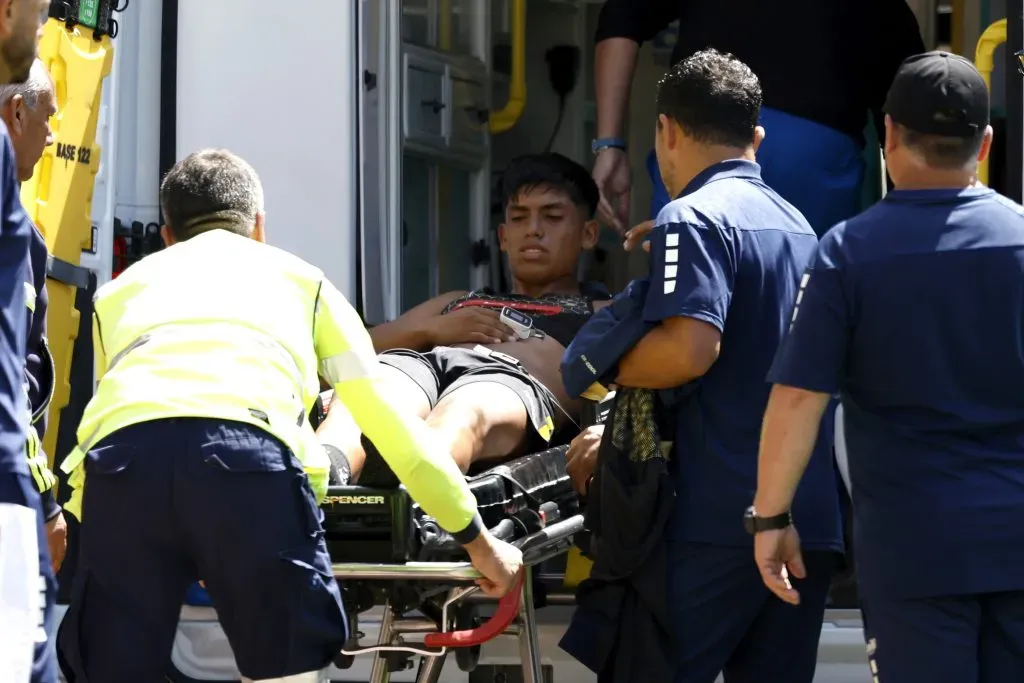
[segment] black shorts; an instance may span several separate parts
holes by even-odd
[[[492,382],[511,388],[523,403],[534,433],[526,445],[528,451],[541,450],[548,446],[556,436],[557,426],[568,422],[555,397],[545,386],[529,374],[515,358],[478,346],[473,349],[443,346],[423,353],[405,349],[389,350],[379,355],[380,362],[400,371],[414,381],[427,396],[431,410],[442,399],[460,387],[479,382]],[[376,450],[364,436],[362,441],[367,457],[358,483],[370,486],[395,486],[398,482]]]

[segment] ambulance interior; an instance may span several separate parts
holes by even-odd
[[[38,180],[22,189],[51,246],[64,245],[57,259],[79,269],[63,280],[52,274],[50,334],[55,340],[59,382],[45,447],[57,463],[73,444],[75,425],[93,385],[88,310],[92,290],[159,247],[158,180],[176,159],[204,146],[227,147],[248,159],[259,172],[266,192],[269,241],[320,266],[372,325],[392,318],[430,297],[448,290],[507,285],[494,231],[502,216],[495,181],[508,160],[524,152],[556,151],[590,167],[590,141],[595,135],[593,37],[601,4],[600,0],[308,0],[298,12],[288,3],[254,3],[243,0],[115,0],[116,35],[103,44],[114,52],[106,74],[90,60],[103,91],[89,114],[96,131],[74,133],[97,158],[77,161],[89,170],[92,220],[79,227],[55,209],[60,166],[68,167],[69,117],[76,50],[66,49],[50,64],[58,85],[57,144],[44,155]],[[996,142],[988,169],[990,186],[1020,201],[1022,93],[1011,53],[1021,47],[1022,25],[1004,24],[987,32],[982,57],[990,60]],[[646,219],[651,190],[644,161],[652,143],[655,83],[668,66],[674,36],[672,26],[641,50],[631,98],[628,137],[633,170],[632,225]],[[948,49],[974,59],[982,34],[1003,16],[1021,16],[1019,0],[911,0],[927,46]],[[820,681],[869,681],[852,573],[837,578],[822,635]],[[169,681],[237,680],[238,674],[212,609],[201,603],[184,607]],[[556,647],[571,609],[574,576],[565,577],[565,555],[538,567],[548,606],[537,612],[545,680],[591,680],[591,676]],[[603,282],[614,292],[647,268],[643,253],[626,254],[617,235],[606,229],[596,250],[586,258],[581,278]],[[520,653],[500,639],[484,647],[480,664],[468,675],[449,660],[439,680],[517,680]],[[879,156],[869,130],[864,204],[875,202],[884,190]],[[331,681],[367,680],[371,657],[359,657],[350,668],[330,670]],[[75,567],[74,528],[61,578],[63,598]],[[366,642],[373,642],[379,627],[372,612],[358,623]],[[393,672],[391,680],[415,680],[416,671]],[[562,96],[552,83],[572,84]]]

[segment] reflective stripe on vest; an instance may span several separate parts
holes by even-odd
[[[319,374],[333,386],[339,383],[365,377],[371,374],[371,368],[368,368],[361,355],[354,351],[350,350],[321,360],[318,365]]]

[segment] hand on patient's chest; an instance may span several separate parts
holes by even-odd
[[[461,308],[446,314],[435,316],[430,322],[430,335],[433,346],[447,346],[484,344],[485,345],[498,344],[515,339],[514,332],[500,321],[498,310],[477,306]]]

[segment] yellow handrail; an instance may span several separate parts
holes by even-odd
[[[978,41],[975,54],[975,64],[991,94],[991,74],[995,67],[993,55],[998,46],[1006,42],[1007,38],[1007,20],[1003,18],[993,23],[985,29]],[[979,183],[988,185],[989,167],[988,158],[979,163],[978,174]]]
[[[526,0],[511,0],[511,36],[512,40],[511,51],[511,71],[508,101],[502,109],[491,114],[489,120],[490,133],[500,133],[511,129],[517,122],[525,109],[526,101]]]

